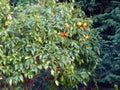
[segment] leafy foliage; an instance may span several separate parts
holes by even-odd
[[[48,81],[53,84],[57,86],[61,85],[64,86],[72,87],[78,84],[78,82],[85,84],[89,80],[89,76],[96,66],[99,61],[99,51],[98,44],[97,35],[92,27],[92,21],[90,18],[86,18],[86,17],[83,11],[75,9],[74,11],[73,4],[59,4],[61,3],[54,4],[50,1],[46,3],[45,4],[41,3],[36,4],[32,3],[24,5],[18,5],[14,8],[9,6],[9,1],[7,0],[1,0],[0,3],[0,22],[0,41],[0,75],[4,81],[4,82],[9,84],[10,85],[16,85],[20,83],[23,83],[26,87],[23,88],[27,90],[30,88],[30,85],[33,80],[36,76],[36,74],[39,78],[39,74],[43,71],[49,72],[47,78],[49,77]],[[81,22],[81,25],[75,25],[79,22]]]

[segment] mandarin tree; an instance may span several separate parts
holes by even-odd
[[[68,3],[70,4],[64,3],[64,4],[52,2],[48,2],[44,6],[40,1],[36,4],[32,3],[30,3],[23,5],[18,5],[14,8],[9,6],[8,2],[6,2],[10,0],[0,0],[0,27],[0,72],[1,82],[3,86],[5,82],[6,83],[12,86],[17,86],[20,84],[24,84],[24,88],[25,90],[29,90],[30,89],[32,85],[31,84],[35,76],[39,76],[40,74],[43,70],[49,72],[48,76],[42,78],[44,79],[48,77],[50,77],[50,82],[56,86],[62,85],[63,86],[73,87],[79,83],[79,82],[85,84],[89,79],[89,77],[99,61],[99,52],[97,34],[92,27],[92,21],[91,19],[86,17],[84,13],[84,12],[79,9],[74,10],[73,5],[73,3]],[[76,26],[77,22],[81,22],[81,26]],[[86,23],[85,25],[83,24]],[[83,29],[84,26],[84,31]]]

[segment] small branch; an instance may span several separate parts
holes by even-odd
[[[45,0],[44,1],[44,6],[46,6],[47,1]]]

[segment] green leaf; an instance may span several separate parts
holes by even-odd
[[[55,80],[55,83],[58,87],[59,85],[59,81],[57,80]]]
[[[23,76],[21,74],[19,77],[22,82],[24,81],[23,78]]]
[[[9,82],[10,86],[11,86],[13,81],[10,77]]]
[[[51,71],[51,75],[53,75],[53,77],[55,73],[53,69]]]

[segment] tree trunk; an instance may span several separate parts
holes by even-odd
[[[29,90],[30,86],[30,81],[29,83],[30,80],[26,77],[23,75],[24,81],[24,90]]]

